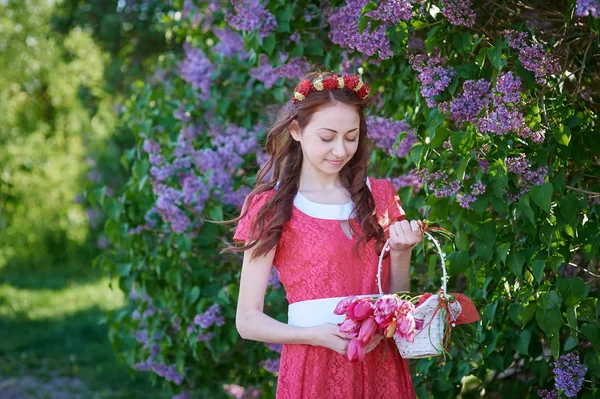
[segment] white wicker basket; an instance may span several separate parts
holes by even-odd
[[[431,296],[415,309],[413,316],[417,319],[423,319],[423,329],[417,332],[413,342],[409,342],[404,339],[400,338],[395,334],[393,336],[402,357],[409,359],[424,358],[441,355],[443,348],[443,339],[447,324],[446,311],[444,307],[440,307],[436,313],[440,299],[440,295],[446,295],[447,281],[448,280],[445,263],[445,255],[442,251],[438,241],[427,232],[423,233],[434,242],[440,255],[442,269],[443,273],[442,282],[442,286],[438,293]],[[377,279],[379,295],[384,295],[381,286],[381,272],[383,257],[386,251],[390,250],[389,244],[390,240],[388,239],[385,244],[380,256],[379,261]],[[461,309],[457,309],[458,315]],[[453,308],[451,313],[455,313]]]

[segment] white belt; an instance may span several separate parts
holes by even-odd
[[[334,314],[334,310],[340,301],[347,297],[332,297],[312,300],[300,301],[289,305],[288,310],[288,322],[287,324],[300,327],[313,327],[327,322],[334,323],[341,323],[345,320],[345,315],[338,315]],[[378,297],[380,294],[369,294],[365,295],[356,295],[360,298],[367,297]]]

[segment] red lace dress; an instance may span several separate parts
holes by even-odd
[[[376,278],[378,263],[374,239],[358,252],[363,259],[358,259],[353,251],[357,237],[348,238],[342,229],[339,219],[347,219],[353,203],[342,205],[325,205],[312,202],[299,193],[295,198],[292,218],[284,225],[273,263],[277,270],[289,303],[322,298],[378,293]],[[367,354],[363,362],[352,363],[345,357],[330,349],[318,346],[294,344],[283,344],[278,378],[277,399],[366,398],[370,399],[415,398],[415,393],[405,358],[401,357],[392,339],[384,340],[372,351]],[[367,182],[375,199],[378,220],[388,234],[389,225],[394,221],[404,219],[404,214],[397,193],[392,184],[388,180],[367,178]],[[244,242],[249,238],[250,224],[257,211],[277,191],[273,189],[255,196],[245,218],[239,221],[234,237],[236,241]],[[385,257],[382,269],[382,288],[386,293],[389,285],[389,257]],[[361,231],[360,224],[353,218],[348,220],[357,231]]]

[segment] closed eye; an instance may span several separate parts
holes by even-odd
[[[322,138],[320,139],[324,142],[330,142],[334,140],[332,139],[326,139]],[[354,142],[358,139],[356,138],[352,139],[345,139],[350,142]]]

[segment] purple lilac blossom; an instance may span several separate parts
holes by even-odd
[[[264,343],[266,344],[265,345],[269,350],[274,352],[281,353],[283,344]]]
[[[199,97],[204,100],[208,99],[210,92],[211,76],[215,69],[213,65],[201,49],[194,48],[185,42],[183,46],[186,57],[184,60],[179,62],[178,67],[179,73],[183,80],[191,84],[194,89],[199,91]]]
[[[595,18],[600,18],[600,4],[598,0],[577,0],[575,14],[580,17],[585,17],[589,15]]]
[[[502,33],[509,39],[509,46],[519,51],[519,58],[525,69],[534,72],[537,83],[544,83],[546,76],[560,72],[560,67],[558,61],[554,55],[546,52],[541,44],[526,44],[527,33],[510,30],[506,30]]]
[[[476,119],[479,113],[489,105],[492,95],[490,91],[491,84],[484,79],[480,79],[476,81],[472,80],[465,81],[463,85],[463,93],[457,96],[450,101],[449,107],[450,119],[457,121],[461,125],[467,122],[473,123]],[[440,111],[445,112],[444,108],[446,108],[444,103],[439,103]]]
[[[258,67],[255,67],[249,70],[249,75],[255,79],[263,83],[266,89],[271,88],[282,77],[275,73],[274,74],[274,69],[269,62],[268,57],[264,54],[259,54],[259,63]]]
[[[273,266],[271,269],[269,278],[268,282],[268,286],[272,287],[273,289],[277,289],[281,287],[281,283],[279,279],[279,275],[277,269]]]
[[[414,192],[417,193],[421,190],[422,185],[417,177],[411,173],[407,173],[406,175],[395,177],[390,179],[390,181],[397,191],[403,187],[413,187]]]
[[[576,397],[581,388],[584,381],[584,377],[587,370],[587,366],[583,364],[579,363],[579,356],[577,353],[571,352],[560,357],[554,364],[554,372],[556,376],[555,385],[556,389],[562,390],[566,396],[571,398]]]
[[[134,336],[139,343],[148,343],[149,338],[148,335],[148,331],[146,330],[142,330],[140,331],[136,331],[134,334]]]
[[[194,318],[194,323],[205,329],[210,327],[214,324],[221,327],[224,323],[224,319],[220,312],[220,308],[218,304],[213,304],[210,308],[201,315],[197,314]]]
[[[397,153],[396,155],[401,158],[407,156],[410,151],[415,143],[418,142],[418,138],[415,134],[411,132],[406,135],[399,144],[398,148]]]
[[[494,97],[494,102],[497,104],[501,104],[505,102],[510,102],[517,106],[520,102],[521,96],[521,81],[519,77],[514,74],[512,71],[504,73],[500,73],[497,79],[495,91],[502,95]]]
[[[277,21],[272,13],[266,9],[267,2],[262,2],[259,0],[234,0],[230,2],[234,7],[233,12],[229,9],[225,14],[225,21],[233,28],[237,30],[252,31],[258,29],[259,37],[263,38],[270,35],[277,26]]]
[[[441,94],[449,85],[452,79],[456,74],[452,68],[440,66],[444,61],[438,56],[429,57],[425,54],[409,54],[409,62],[413,69],[419,72],[418,80],[422,83],[421,90],[421,95],[425,98],[427,105],[431,108],[435,107],[437,102],[432,98]]]
[[[410,20],[413,14],[413,1],[401,0],[383,0],[378,2],[377,7],[378,8],[367,14],[373,19],[388,22],[390,22],[395,25],[402,21],[406,21]]]
[[[268,360],[261,361],[259,365],[268,372],[272,373],[276,373],[279,371],[280,365],[280,359],[266,359]]]
[[[558,392],[556,391],[552,391],[544,389],[541,389],[537,391],[537,392],[540,397],[540,399],[558,399]]]
[[[453,149],[450,138],[449,136],[448,139],[443,142],[443,148],[448,150],[452,150]]]
[[[463,194],[458,194],[457,197],[460,206],[466,209],[471,209],[471,208],[470,204],[475,201],[477,197],[473,195]]]
[[[461,25],[471,27],[475,24],[475,14],[472,8],[472,0],[441,0],[442,8],[442,13],[449,21],[452,25]]]
[[[382,117],[374,117],[370,116],[367,118],[368,136],[371,139],[375,146],[384,150],[390,155],[394,155],[393,146],[399,134],[403,132],[409,132],[409,134],[414,134],[408,124],[404,121],[398,121]],[[404,152],[407,146],[410,151],[410,149],[416,140],[416,136],[409,138],[402,149]],[[407,154],[400,155],[400,145],[395,156],[404,156]],[[404,139],[408,138],[407,134]]]
[[[528,161],[525,154],[522,153],[515,157],[511,157],[507,158],[505,164],[509,172],[517,174],[523,174],[529,169]]]
[[[242,36],[238,33],[225,28],[223,29],[213,28],[213,33],[218,37],[219,41],[212,49],[215,52],[222,54],[223,56],[231,58],[237,55],[240,60],[246,60],[251,54],[245,50],[244,43]]]
[[[143,147],[142,148],[144,152],[153,154],[157,154],[161,152],[161,148],[160,144],[150,139],[145,139],[143,143]]]
[[[484,194],[486,187],[486,186],[484,183],[480,182],[476,182],[472,187],[472,194],[475,195],[480,195]]]
[[[298,79],[302,77],[311,68],[311,64],[303,58],[294,58],[290,59],[287,63],[275,68],[274,72],[280,75],[280,76],[284,76],[290,79]]]
[[[492,132],[498,135],[503,135],[509,132],[519,132],[523,131],[527,132],[527,128],[523,114],[516,108],[510,107],[505,104],[501,104],[494,111],[489,111],[481,118],[475,121],[477,126],[482,133]]]
[[[386,35],[386,31],[388,24],[384,22],[371,33],[370,28],[371,22],[368,23],[366,28],[361,35],[358,28],[358,20],[364,6],[369,0],[348,0],[344,6],[334,9],[327,18],[330,25],[330,30],[329,37],[333,43],[340,45],[342,48],[355,50],[369,57],[376,54],[382,59],[390,58],[393,54],[390,47],[390,43]]]

